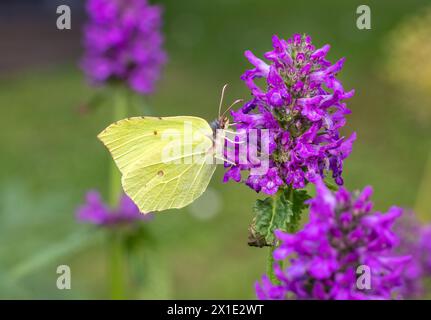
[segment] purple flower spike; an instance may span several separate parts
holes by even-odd
[[[398,247],[399,239],[391,228],[402,213],[401,208],[393,207],[385,214],[371,210],[372,204],[370,200],[372,189],[367,187],[360,193],[351,193],[342,187],[335,193],[331,192],[320,179],[316,179],[317,191],[316,197],[308,201],[310,205],[310,221],[297,234],[289,234],[279,230],[274,233],[281,244],[274,252],[274,259],[278,261],[288,259],[290,264],[283,269],[276,263],[274,267],[275,275],[281,284],[272,284],[265,275],[261,282],[256,284],[256,294],[259,299],[285,299],[293,297],[297,299],[319,299],[324,300],[355,299],[391,299],[398,293],[404,282],[403,272],[407,269],[411,260],[410,253],[404,251],[400,254],[393,251]],[[360,276],[368,277],[370,284],[361,286]]]
[[[140,94],[151,94],[154,90],[155,83],[159,78],[161,69],[166,60],[166,55],[162,47],[163,43],[163,36],[161,31],[162,17],[162,9],[158,6],[149,4],[147,0],[88,0],[86,5],[89,21],[85,27],[84,42],[85,53],[80,64],[90,82],[96,85],[101,85],[111,82],[121,82]]]
[[[394,226],[394,230],[399,237],[400,245],[396,248],[396,252],[403,254],[408,254],[412,256],[412,258],[403,272],[403,283],[399,291],[403,298],[410,299],[420,299],[424,297],[425,292],[424,279],[431,276],[431,225],[422,225],[412,211],[407,211],[397,222]]]
[[[153,218],[153,214],[142,214],[130,198],[125,195],[121,196],[118,207],[113,210],[103,203],[102,199],[99,192],[93,190],[88,192],[86,196],[86,201],[84,205],[79,208],[76,213],[76,217],[78,221],[103,226],[111,226],[127,224],[131,224],[137,221],[147,221]]]
[[[248,138],[256,132],[269,131],[269,139],[262,137],[257,146],[257,152],[247,149],[247,155],[238,158],[253,158],[253,154],[258,154],[268,159],[268,170],[257,175],[252,172],[257,166],[252,161],[243,164],[235,159],[229,159],[236,165],[226,164],[225,182],[229,180],[241,181],[257,192],[261,191],[269,195],[276,193],[279,188],[289,185],[296,189],[304,188],[308,182],[312,182],[318,177],[324,178],[330,170],[337,185],[342,185],[343,162],[351,153],[353,141],[357,138],[354,133],[348,138],[341,137],[339,130],[346,124],[345,115],[351,113],[343,101],[352,98],[354,90],[346,92],[336,75],[342,69],[345,59],[343,58],[332,64],[325,58],[331,46],[325,45],[316,51],[309,36],[296,34],[291,39],[285,40],[274,35],[272,39],[273,50],[263,54],[268,61],[267,63],[257,57],[250,51],[246,51],[245,55],[254,68],[246,71],[241,77],[251,92],[252,98],[238,110],[230,112],[238,130]],[[265,87],[254,81],[264,79]],[[264,141],[269,146],[265,150],[262,146]],[[240,171],[249,173],[241,175]]]

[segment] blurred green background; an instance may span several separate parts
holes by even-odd
[[[0,206],[0,298],[34,298],[83,299],[108,298],[106,242],[102,231],[75,222],[74,212],[88,189],[95,188],[107,195],[109,155],[95,136],[112,120],[109,98],[95,110],[82,108],[94,95],[95,90],[87,85],[77,65],[81,53],[80,40],[83,16],[82,1],[2,1],[0,8],[0,102],[1,109]],[[415,111],[403,106],[397,90],[386,78],[385,65],[389,52],[387,45],[389,34],[405,19],[424,10],[428,0],[355,1],[219,0],[158,0],[165,10],[166,49],[170,58],[156,92],[147,102],[157,116],[194,115],[211,120],[216,117],[220,90],[223,84],[230,83],[225,103],[250,95],[239,77],[249,65],[242,52],[249,49],[259,56],[270,49],[273,33],[286,38],[297,32],[310,34],[317,48],[328,42],[332,47],[329,57],[332,62],[343,56],[348,59],[340,76],[346,89],[355,88],[357,93],[348,105],[352,111],[345,129],[346,134],[356,130],[358,137],[352,155],[345,162],[345,181],[348,188],[361,188],[369,184],[374,187],[376,209],[385,210],[393,204],[414,208],[431,144],[429,128],[413,116]],[[144,262],[142,288],[134,289],[133,298],[150,298],[254,298],[253,284],[265,271],[266,250],[247,247],[247,227],[252,217],[251,208],[258,195],[244,186],[234,183],[222,184],[222,171],[219,167],[210,185],[212,194],[217,194],[219,209],[212,217],[200,218],[190,208],[162,213],[146,226],[149,237],[140,248]],[[68,3],[72,10],[72,31],[60,31],[55,28],[55,5]],[[56,286],[56,267],[61,264],[70,265],[72,272],[72,289],[60,291]],[[358,30],[356,26],[356,7],[368,3],[372,13],[372,30]],[[431,220],[431,211],[422,210],[421,218]]]

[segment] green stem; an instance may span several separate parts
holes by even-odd
[[[123,240],[119,231],[114,229],[110,236],[109,243],[110,259],[109,261],[110,269],[111,299],[124,299],[126,296],[126,272],[124,246]],[[121,175],[114,161],[110,160],[109,183],[109,203],[112,208],[115,208],[118,204],[119,199],[122,192],[121,181]],[[127,116],[127,91],[119,87],[115,89],[115,96],[113,108],[113,120],[116,121],[123,119]]]
[[[274,249],[275,251],[275,246],[270,246],[269,249],[267,260],[267,274],[271,282],[271,283],[275,284],[279,282],[274,272],[274,268],[273,268],[275,261],[273,255]]]
[[[117,206],[120,195],[122,191],[121,182],[121,174],[114,161],[110,159],[109,188],[110,186],[109,197],[109,204],[113,207]],[[115,91],[115,95],[113,109],[113,121],[117,121],[127,117],[127,93],[125,89],[118,87]]]
[[[124,251],[124,247],[121,235],[118,231],[114,230],[110,235],[110,249],[110,270],[111,292],[111,299],[118,300],[125,299],[126,295],[126,267],[124,261],[125,256]]]
[[[276,276],[274,271],[274,267],[275,260],[273,256],[273,254],[276,248],[276,245],[271,245],[269,249],[267,260],[267,274],[270,280],[273,284],[279,284],[280,282]],[[287,199],[291,200],[292,194],[292,188],[289,184],[287,191],[281,190],[280,190],[276,193],[274,201],[273,210],[276,210],[275,206],[276,200],[279,197],[283,196],[283,193],[287,198]],[[293,226],[292,226],[287,229],[289,230],[293,233],[297,231],[296,229],[295,231]],[[283,261],[278,262],[281,268],[283,268]]]

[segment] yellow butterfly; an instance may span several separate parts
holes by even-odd
[[[224,114],[220,116],[220,112],[226,84],[223,88],[220,102],[218,119],[210,125],[207,121],[201,118],[188,116],[162,117],[134,117],[121,120],[111,124],[97,136],[109,150],[122,175],[122,185],[125,192],[135,203],[141,212],[145,213],[175,208],[181,208],[191,203],[205,191],[216,168],[216,151],[214,147],[215,130],[219,129],[224,130],[228,127],[228,119]],[[237,100],[228,109],[234,105],[243,100]]]

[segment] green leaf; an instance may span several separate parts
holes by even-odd
[[[301,212],[309,206],[306,203],[307,200],[311,198],[308,194],[306,190],[293,190],[292,195],[292,214],[289,221],[287,229],[288,232],[292,233],[296,232],[299,228],[300,223],[301,219]]]
[[[275,243],[274,231],[278,229],[292,233],[297,231],[300,223],[302,211],[308,206],[305,203],[310,197],[305,190],[293,190],[289,189],[281,190],[273,197],[269,197],[263,200],[257,200],[253,209],[255,216],[249,230],[249,245],[261,247],[266,246],[273,246]]]
[[[274,231],[277,229],[285,229],[284,227],[290,213],[291,208],[289,206],[284,192],[275,194],[277,195],[273,198],[270,197],[263,200],[257,200],[253,209],[256,216],[255,225],[255,229],[257,234],[263,236],[267,244],[272,245],[274,244]]]

